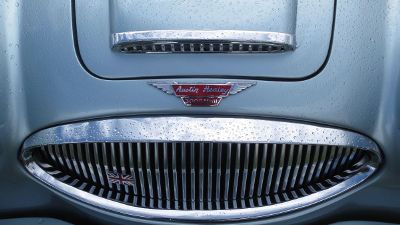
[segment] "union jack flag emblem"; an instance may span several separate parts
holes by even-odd
[[[107,178],[109,183],[114,183],[118,185],[124,185],[133,186],[134,184],[134,178],[130,175],[126,175],[115,172],[107,172]]]

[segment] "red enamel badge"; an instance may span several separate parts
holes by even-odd
[[[182,99],[183,103],[187,106],[218,106],[222,99],[230,95],[238,93],[256,84],[255,82],[239,82],[217,83],[181,83],[175,82],[161,81],[159,82],[150,82],[150,84],[162,90],[168,94],[174,95]]]

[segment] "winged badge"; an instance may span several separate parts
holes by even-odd
[[[182,99],[183,103],[187,106],[218,106],[222,99],[231,95],[236,94],[256,84],[256,82],[238,82],[216,83],[181,83],[170,81],[156,81],[154,82],[149,82],[149,84],[163,91],[168,94],[177,96]]]

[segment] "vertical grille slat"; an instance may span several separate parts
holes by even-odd
[[[275,171],[275,167],[276,157],[276,144],[273,144],[271,151],[271,159],[269,161],[270,165],[268,173],[267,181],[266,184],[267,184],[266,189],[266,193],[267,195],[272,193],[272,186],[273,182],[272,178]]]
[[[254,146],[253,159],[253,163],[250,180],[249,191],[249,197],[252,198],[254,194],[255,186],[256,177],[257,173],[258,165],[258,160],[259,148],[259,144],[255,144]]]
[[[250,144],[246,144],[245,147],[245,151],[244,156],[245,156],[244,160],[244,164],[242,172],[242,180],[241,182],[242,184],[240,196],[242,200],[243,199],[245,198],[246,186],[247,178],[249,167],[250,148]]]
[[[191,208],[194,209],[195,207],[196,185],[195,184],[196,179],[196,175],[195,164],[196,166],[195,157],[195,143],[191,143],[190,146],[190,178],[191,202]]]
[[[61,156],[60,150],[58,145],[55,145],[54,151],[56,156],[58,160],[59,165],[60,165],[63,169],[65,165],[64,164],[63,160]]]
[[[116,160],[115,147],[115,143],[110,143],[111,157],[110,155],[111,161],[111,171],[115,173],[115,172],[119,172],[117,171]],[[121,191],[121,187],[122,185],[117,183],[115,184],[119,192]]]
[[[308,168],[310,163],[311,147],[309,144],[306,148],[305,153],[305,157],[302,169],[301,170],[301,175],[299,177],[298,185],[301,186],[305,185],[304,184],[305,176],[306,178]]]
[[[337,154],[335,158],[331,169],[330,168],[329,176],[333,177],[337,167],[340,162],[340,161],[343,157],[343,148],[341,147],[339,147],[337,151]]]
[[[145,144],[145,166],[147,182],[147,186],[149,190],[149,194],[150,198],[154,199],[155,196],[153,186],[153,177],[151,167],[150,151],[149,147],[149,143],[147,141]]]
[[[89,179],[87,171],[85,165],[82,155],[83,152],[81,148],[81,144],[77,144],[77,153],[80,166],[81,169],[83,173],[85,179]]]
[[[135,167],[134,158],[133,154],[134,154],[132,143],[128,143],[128,153],[129,169],[130,173],[133,178],[134,182],[133,189],[134,195],[139,195],[138,191],[138,187],[137,183],[140,182],[138,183],[142,182],[138,179],[136,178],[138,177],[135,171]]]
[[[347,162],[351,152],[351,148],[350,147],[346,147],[346,149],[344,153],[344,155],[337,168],[337,172],[341,171],[340,170]]]
[[[176,143],[172,143],[172,162],[173,180],[173,185],[174,195],[175,205],[175,209],[177,209],[180,207],[176,204],[178,204],[179,195],[178,194],[178,189],[179,191],[178,185],[177,164],[176,159],[177,161],[177,156]]]
[[[284,143],[281,147],[280,152],[276,154],[279,154],[279,159],[278,170],[276,172],[277,174],[275,180],[275,185],[273,191],[274,193],[278,193],[279,187],[280,184],[283,183],[282,179],[282,174],[284,169],[285,155],[285,149],[286,145]]]
[[[267,163],[267,158],[268,146],[267,144],[263,144],[263,151],[261,161],[261,166],[259,179],[257,191],[257,197],[260,197],[263,191],[263,189],[266,179],[265,181],[265,177],[266,173],[265,174]]]
[[[231,143],[228,143],[227,146],[226,153],[226,157],[225,180],[224,202],[228,201],[229,194],[230,182],[230,178],[231,160],[231,153],[232,147]]]
[[[103,143],[101,145],[102,162],[101,164],[103,168],[102,168],[104,171],[106,176],[107,176],[107,172],[109,172],[108,165],[107,154],[107,150],[106,145],[107,144]],[[105,180],[107,184],[109,189],[112,189],[112,185],[107,179]],[[78,143],[77,148],[78,154],[78,158],[81,159],[79,155],[80,150],[80,146]],[[85,171],[84,169],[83,171]]]
[[[216,181],[216,185],[215,183],[216,190],[215,197],[217,201],[220,201],[221,197],[221,178],[222,174],[221,170],[222,158],[222,143],[218,143],[217,152],[217,161]],[[219,207],[219,203],[217,207],[218,209]]]
[[[89,169],[88,171],[89,171],[91,179],[95,184],[97,181],[93,167],[92,162],[90,155],[89,143],[85,143],[85,152],[86,160],[85,160],[87,165]]]
[[[292,169],[293,165],[294,151],[294,146],[292,143],[289,147],[288,165],[287,166],[283,179],[283,183],[281,189],[280,187],[280,191],[283,191],[287,189],[288,187],[288,183],[289,179]]]
[[[327,155],[327,146],[323,146],[322,149],[321,157],[318,163],[318,168],[316,174],[315,178],[316,177],[321,177],[322,173],[323,167],[325,163]]]
[[[188,201],[187,194],[187,186],[186,188],[187,180],[187,176],[186,157],[186,147],[185,149],[186,144],[185,143],[181,143],[180,145],[181,149],[180,148],[181,160],[181,170],[180,168],[181,173],[182,195],[183,209],[187,209],[187,199]]]
[[[166,193],[166,199],[169,200],[171,200],[171,190],[169,182],[170,182],[169,169],[169,159],[168,157],[170,153],[169,153],[168,149],[168,145],[167,143],[163,143],[163,163],[164,169],[163,167],[165,183]],[[166,207],[169,208],[170,208],[170,206]],[[166,201],[168,202],[170,201]]]
[[[47,151],[51,158],[53,162],[58,163],[56,157],[55,153],[53,151],[53,145],[49,145],[45,147],[42,146],[41,149],[46,150],[47,150]]]
[[[205,154],[204,143],[200,143],[200,149],[199,174],[199,199],[200,209],[202,210],[204,206],[204,191],[205,191],[204,187],[205,183],[204,176],[204,167],[205,159],[204,161]]]
[[[145,184],[144,176],[144,172],[142,158],[141,143],[137,143],[136,145],[137,149],[137,164],[139,176],[140,184],[141,188],[141,192],[143,197],[147,195]]]
[[[68,155],[66,147],[66,145],[65,144],[61,145],[62,156],[61,154],[61,156],[66,163],[68,170],[70,170],[71,172],[72,168],[72,163],[71,159]]]
[[[209,143],[208,156],[208,161],[207,178],[207,194],[208,206],[209,210],[211,208],[212,194],[212,178],[213,174],[212,174],[213,156],[213,143]]]
[[[161,199],[163,198],[161,188],[161,178],[160,169],[159,167],[160,163],[159,154],[158,143],[154,143],[154,163],[156,179],[157,195],[158,198]]]
[[[325,178],[328,174],[330,170],[332,163],[333,159],[334,161],[334,157],[336,153],[336,151],[335,146],[330,146],[329,152],[330,152],[325,164],[325,168],[323,174],[323,175]]]
[[[78,163],[75,156],[74,150],[74,146],[73,144],[69,144],[68,146],[69,152],[71,158],[72,164],[73,162],[74,171],[77,175],[79,177],[81,176],[80,169],[79,171]],[[101,184],[102,185],[104,185],[103,181]]]
[[[127,175],[128,173],[127,165],[125,163],[125,158],[128,158],[128,156],[125,156],[124,145],[125,144],[121,143],[122,142],[118,143],[119,147],[119,156],[120,168],[122,175]],[[123,185],[125,193],[129,193],[129,188],[127,184]]]
[[[240,170],[240,163],[241,165],[240,157],[241,153],[240,155],[241,148],[240,144],[236,144],[236,150],[235,161],[234,174],[233,191],[232,199],[237,199],[238,185],[239,175],[241,171]]]
[[[314,156],[310,164],[310,171],[307,178],[306,182],[309,183],[313,180],[314,174],[316,170],[317,164],[318,166],[319,152],[320,152],[319,149],[320,146],[318,145],[316,146],[315,147]]]
[[[101,164],[99,158],[99,152],[97,144],[98,143],[94,143],[93,149],[94,153],[94,160],[98,174],[99,174],[100,182],[101,186],[103,186],[105,185],[105,181],[103,175],[104,171],[102,171],[100,164]],[[71,150],[71,157],[73,157],[74,153],[73,149],[74,149],[72,144],[70,148]]]

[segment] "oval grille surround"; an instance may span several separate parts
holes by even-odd
[[[310,125],[273,121],[245,119],[215,118],[156,117],[93,121],[84,123],[65,125],[45,130],[34,135],[25,142],[23,153],[23,160],[29,171],[44,182],[60,190],[57,184],[61,183],[76,191],[86,193],[88,198],[111,201],[117,209],[111,210],[130,215],[137,211],[142,213],[133,215],[150,218],[166,218],[192,220],[225,220],[253,218],[269,216],[307,206],[332,197],[354,186],[364,180],[375,171],[380,161],[379,149],[370,139],[352,132]],[[243,129],[240,134],[230,135],[238,123]],[[121,182],[110,182],[110,172],[119,177]],[[219,128],[214,136],[204,137],[215,127]],[[193,133],[188,129],[191,125],[198,128]],[[91,131],[103,135],[90,135]],[[307,138],[306,134],[315,135]],[[61,189],[68,194],[74,196],[69,192]],[[103,208],[108,206],[97,204]]]

